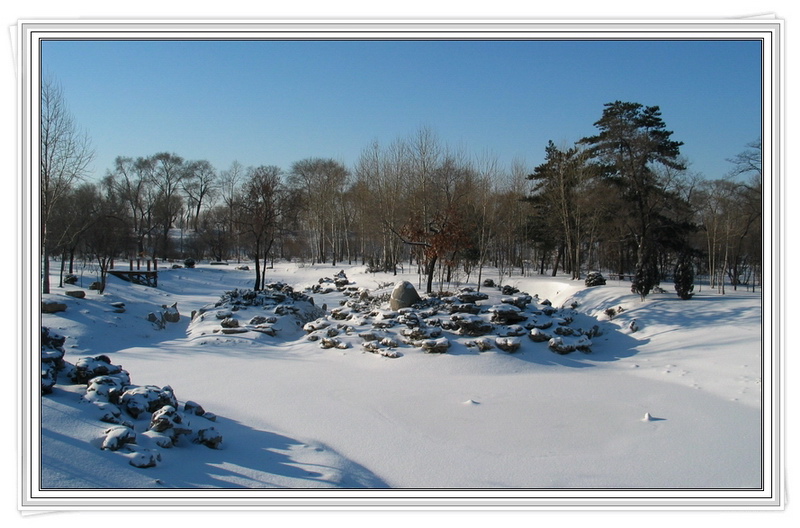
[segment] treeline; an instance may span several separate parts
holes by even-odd
[[[632,280],[632,289],[643,297],[660,283],[687,272],[708,275],[713,287],[759,285],[761,268],[761,148],[757,141],[736,157],[726,178],[710,181],[691,176],[657,108],[615,101],[606,105],[596,126],[598,134],[569,145],[547,144],[543,164],[529,169],[519,162],[506,169],[493,160],[446,148],[428,128],[385,145],[369,144],[351,168],[334,159],[306,158],[285,169],[270,165],[245,167],[236,162],[222,171],[203,160],[189,160],[167,152],[140,157],[119,157],[100,182],[69,180],[43,217],[43,255],[61,258],[62,274],[71,272],[76,258],[93,260],[105,276],[111,258],[255,260],[254,288],[265,285],[265,271],[277,259],[296,259],[312,263],[360,263],[375,271],[419,270],[428,292],[445,290],[453,280],[481,280],[487,265],[497,269],[501,280],[511,272],[548,274],[567,273],[577,280],[593,269]]]

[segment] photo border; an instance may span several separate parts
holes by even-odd
[[[386,21],[312,20],[207,22],[203,21],[20,21],[17,28],[18,103],[20,218],[18,295],[21,309],[18,444],[19,509],[23,511],[154,509],[224,510],[229,509],[310,510],[368,510],[399,509],[422,510],[541,510],[583,509],[604,510],[673,509],[689,510],[780,509],[785,508],[785,486],[783,422],[784,380],[784,299],[781,290],[784,284],[782,216],[783,212],[784,162],[783,20],[771,18],[685,21],[532,21],[512,20]],[[764,214],[769,220],[764,237],[764,280],[762,288],[762,485],[760,489],[572,489],[534,490],[522,489],[274,490],[252,489],[174,490],[136,489],[114,490],[41,489],[39,480],[40,388],[37,348],[41,335],[34,323],[40,320],[38,246],[38,89],[41,78],[40,42],[53,39],[214,40],[238,39],[283,40],[456,40],[731,40],[754,39],[763,41],[762,108],[763,171],[765,175]]]

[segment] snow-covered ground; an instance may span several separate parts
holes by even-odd
[[[217,417],[210,425],[224,437],[218,450],[186,441],[164,449],[145,433],[149,420],[136,420],[137,448],[161,454],[156,467],[138,468],[128,463],[136,451],[100,449],[108,423],[100,422],[98,407],[84,400],[85,387],[68,383],[62,376],[53,393],[42,397],[42,485],[46,488],[325,488],[759,488],[762,480],[762,423],[761,294],[729,291],[724,297],[704,288],[690,301],[682,301],[670,290],[641,302],[625,283],[614,281],[591,289],[566,277],[510,277],[503,282],[564,310],[584,330],[597,324],[589,353],[577,351],[562,356],[524,334],[515,353],[473,347],[476,338],[442,332],[451,345],[445,354],[425,353],[419,348],[396,341],[397,358],[366,352],[361,345],[359,318],[327,322],[351,324],[353,332],[338,335],[342,348],[323,348],[299,327],[279,322],[276,336],[254,331],[222,335],[212,306],[226,290],[251,288],[254,272],[200,263],[196,269],[161,270],[158,288],[133,285],[112,277],[104,295],[84,288],[94,279],[84,276],[80,285],[56,288],[45,298],[67,303],[67,311],[42,315],[42,325],[65,337],[66,362],[103,354],[129,372],[133,385],[170,386],[179,402],[194,401]],[[391,292],[390,284],[405,279],[418,284],[417,275],[368,274],[360,266],[316,266],[276,263],[267,281],[283,281],[300,292],[343,269],[353,287]],[[158,330],[145,316],[177,302],[181,320]],[[311,294],[317,307],[338,308],[345,295],[337,291]],[[232,314],[244,327],[252,317],[267,311],[257,305]],[[477,303],[485,308],[502,304],[499,288],[481,288],[490,297]],[[86,289],[85,299],[67,297],[64,290]],[[624,308],[609,321],[607,308]],[[125,303],[125,313],[114,312],[114,302]],[[208,312],[191,320],[191,313],[205,307]],[[384,333],[399,338],[397,326]],[[192,427],[207,418],[191,417]],[[628,328],[634,319],[639,331]]]

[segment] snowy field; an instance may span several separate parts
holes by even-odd
[[[227,315],[241,323],[242,333],[222,334],[215,304],[226,290],[252,288],[253,272],[203,263],[194,268],[161,270],[158,288],[133,285],[111,276],[104,295],[87,289],[94,277],[86,273],[78,285],[54,289],[45,299],[66,303],[67,311],[42,315],[42,325],[65,337],[66,362],[103,354],[130,374],[131,384],[171,388],[180,405],[193,400],[217,418],[183,415],[185,426],[196,428],[207,422],[223,437],[216,450],[181,438],[174,447],[160,447],[157,435],[147,434],[148,419],[133,420],[137,443],[119,450],[100,449],[110,424],[100,421],[101,407],[86,400],[86,388],[60,376],[52,394],[42,396],[42,485],[46,488],[521,488],[572,489],[621,488],[759,488],[762,480],[761,294],[730,291],[724,296],[704,288],[690,301],[680,301],[670,286],[642,302],[623,281],[590,288],[564,277],[508,277],[502,282],[538,298],[522,311],[528,318],[517,325],[496,325],[486,347],[477,347],[476,338],[445,330],[430,337],[449,340],[446,353],[429,353],[402,341],[404,324],[381,329],[378,337],[392,338],[374,354],[364,349],[362,333],[377,321],[395,319],[386,305],[374,317],[342,311],[338,320],[330,313],[348,298],[341,291],[306,290],[343,269],[351,288],[387,293],[403,278],[419,286],[417,275],[369,274],[360,266],[303,266],[279,262],[267,274],[267,282],[283,282],[313,297],[316,308],[328,305],[315,336],[327,337],[327,328],[341,328],[330,349],[290,318],[278,318],[271,336],[248,324],[255,315],[274,315],[276,307],[250,306]],[[592,330],[590,353],[579,350],[563,355],[517,331],[538,318],[532,313],[547,299],[560,310],[552,315],[557,327],[568,315],[572,327]],[[176,302],[180,320],[159,329],[146,316]],[[482,287],[488,298],[476,301],[485,319],[489,307],[505,306],[500,288]],[[161,457],[155,467],[133,467],[130,460],[143,450]],[[520,346],[514,353],[497,348],[503,335]],[[64,290],[87,290],[83,299],[66,296]],[[125,312],[116,312],[111,303],[125,303]],[[624,308],[610,320],[605,310]],[[483,275],[498,281],[496,270]]]

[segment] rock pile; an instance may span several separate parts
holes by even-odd
[[[261,291],[245,289],[224,292],[219,301],[193,312],[189,331],[191,336],[201,336],[217,334],[228,335],[255,333],[274,337],[283,331],[289,339],[292,332],[296,332],[305,324],[323,316],[326,312],[315,305],[313,298],[283,283],[272,283]],[[261,313],[251,314],[251,310],[257,310]]]
[[[50,331],[48,327],[42,327],[41,332],[41,394],[47,394],[51,393],[56,382],[58,371],[63,369],[65,365],[63,360],[65,353],[63,346],[66,338]]]
[[[170,386],[138,385],[131,384],[129,373],[120,366],[112,364],[107,355],[79,358],[73,365],[63,360],[65,338],[52,333],[48,328],[42,326],[42,393],[51,393],[59,379],[86,387],[80,399],[93,405],[98,410],[95,414],[100,421],[110,425],[98,442],[102,450],[120,452],[128,458],[131,465],[143,468],[156,466],[161,460],[161,449],[179,447],[188,443],[200,444],[218,450],[223,438],[213,425],[217,417],[195,402],[187,400],[182,406]],[[49,371],[45,377],[45,364]]]
[[[588,330],[573,325],[577,314],[574,306],[558,309],[547,299],[541,300],[507,284],[491,295],[466,287],[453,294],[421,298],[410,283],[403,280],[394,286],[388,299],[384,300],[369,295],[351,296],[330,312],[303,325],[308,340],[318,342],[323,349],[346,349],[359,347],[364,351],[394,358],[402,357],[402,348],[415,348],[426,353],[446,353],[455,342],[484,351],[494,349],[510,353],[519,352],[523,347],[525,334],[535,343],[547,343],[551,351],[562,354],[578,351],[590,353],[591,337],[599,334],[599,328],[593,324]],[[597,321],[584,316],[589,323]]]

